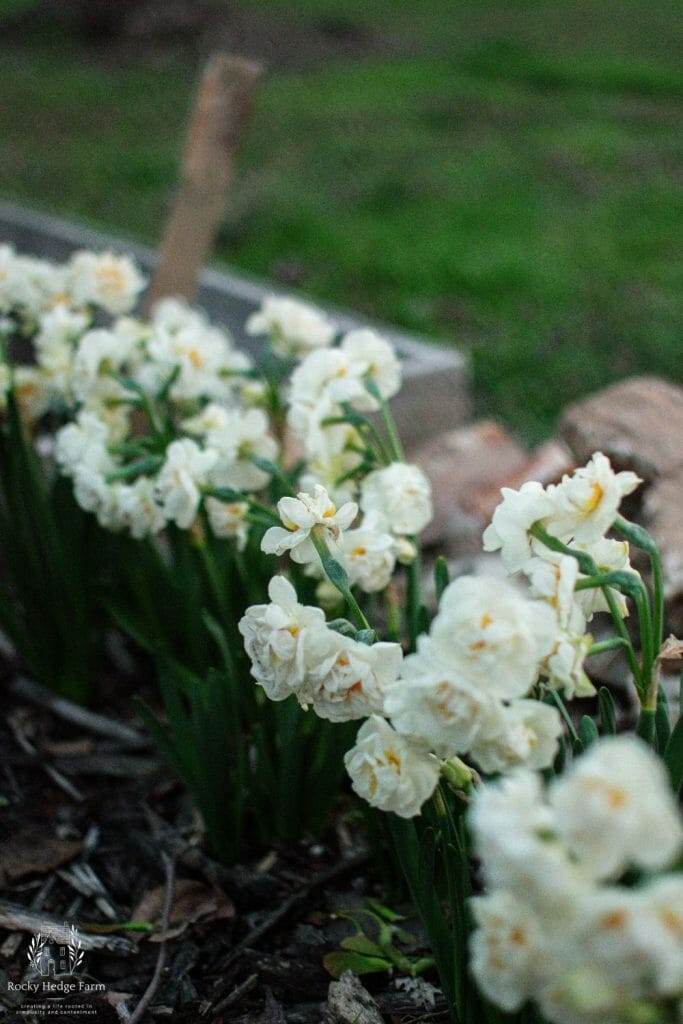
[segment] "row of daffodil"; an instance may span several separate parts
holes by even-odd
[[[492,774],[523,765],[539,770],[553,764],[563,726],[559,709],[537,698],[547,689],[570,699],[595,694],[582,665],[593,644],[586,625],[595,613],[609,610],[603,590],[574,588],[582,577],[575,557],[553,551],[527,531],[540,521],[548,533],[594,560],[604,574],[616,570],[631,572],[628,543],[605,538],[624,496],[639,484],[633,473],[614,473],[606,457],[597,453],[588,465],[546,490],[532,482],[517,492],[507,490],[483,538],[487,550],[501,550],[507,568],[523,571],[529,582],[528,594],[512,583],[492,577],[462,577],[446,586],[429,632],[418,637],[416,651],[405,657],[399,643],[361,641],[330,626],[320,608],[300,605],[292,584],[283,576],[275,576],[270,585],[271,604],[249,608],[240,626],[255,679],[273,701],[295,695],[301,704],[332,721],[367,719],[345,761],[355,790],[374,806],[407,817],[417,814],[438,783],[441,759],[467,755],[482,773]],[[351,501],[336,509],[324,488],[318,486],[315,496],[284,497],[277,506],[283,526],[274,526],[263,536],[262,548],[323,569],[330,559],[348,572],[350,582],[359,582],[354,562],[369,561],[372,550],[364,529],[350,529],[359,509]],[[360,503],[403,534],[425,523],[426,494],[414,469],[395,463],[365,479]],[[368,569],[360,581],[386,585],[390,575],[381,571]],[[607,596],[617,604],[620,616],[628,612],[624,595],[611,589]]]

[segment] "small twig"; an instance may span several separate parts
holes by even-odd
[[[31,911],[19,905],[0,900],[0,928],[15,931],[48,934],[57,942],[67,944],[69,940],[71,926],[53,915]],[[127,956],[137,952],[136,942],[124,937],[107,935],[90,934],[82,924],[78,927],[77,934],[81,947],[87,951],[104,950],[115,955]]]
[[[116,778],[141,778],[155,774],[161,768],[161,761],[152,757],[147,757],[116,755],[101,753],[62,756],[55,758],[54,763],[64,774],[71,776],[100,776]]]
[[[212,1008],[214,1015],[220,1014],[226,1009],[236,1004],[240,999],[254,988],[258,979],[258,975],[253,973],[237,986],[219,1003]],[[205,1013],[211,1008],[207,1006]]]
[[[42,760],[37,750],[22,731],[18,723],[10,715],[7,720],[16,741],[20,748],[34,760],[51,779],[52,781],[77,802],[83,802],[85,797],[74,785],[50,764]]]
[[[258,925],[251,929],[247,935],[234,947],[222,965],[224,971],[238,959],[244,951],[257,943],[293,911],[306,903],[312,892],[365,863],[370,857],[369,851],[364,849],[353,855],[343,859],[331,868],[312,879],[286,899]],[[226,994],[226,985],[219,985],[211,1007],[215,1009],[216,1000],[220,1000]]]
[[[18,676],[10,683],[10,690],[16,696],[42,707],[47,707],[53,714],[86,730],[118,741],[123,746],[134,749],[148,749],[151,744],[148,738],[131,727],[98,713],[90,711],[64,698],[58,696],[38,683],[23,676]]]
[[[171,910],[175,886],[175,863],[172,857],[162,852],[162,857],[166,879],[166,886],[161,921],[161,929],[162,937],[156,964],[152,977],[148,986],[132,1014],[128,1020],[130,1024],[137,1024],[141,1020],[152,1000],[160,983],[167,956],[167,942],[166,935],[168,931]]]

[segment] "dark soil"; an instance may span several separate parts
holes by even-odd
[[[116,1006],[133,1011],[151,981],[159,955],[163,899],[169,891],[166,864],[174,863],[174,896],[167,935],[165,966],[143,1021],[172,1016],[173,1021],[315,1024],[326,1019],[324,1010],[330,977],[321,962],[354,927],[336,912],[363,906],[368,896],[392,899],[379,889],[361,832],[341,814],[322,841],[307,839],[289,846],[255,851],[246,864],[225,868],[207,855],[202,826],[183,788],[158,759],[153,748],[130,750],[120,743],[68,723],[40,705],[9,696],[0,727],[0,837],[0,923],[19,908],[36,913],[36,922],[75,924],[85,935],[105,931],[108,940],[123,946],[124,956],[108,950],[86,951],[77,979],[102,986],[99,991],[46,997],[10,991],[8,983],[39,979],[26,958],[32,931],[0,927],[0,1003],[9,1022],[57,1019],[62,1024],[85,1019],[113,1022],[129,1019]],[[386,973],[365,980],[387,1022],[445,1020],[443,1012],[419,1010]],[[131,684],[118,679],[118,691],[104,710],[122,722]],[[132,919],[153,921],[155,931],[144,934],[119,927]],[[415,921],[405,925],[414,936],[416,953],[424,947]]]

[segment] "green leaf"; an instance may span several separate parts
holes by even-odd
[[[379,916],[392,923],[396,923],[405,919],[405,915],[401,915],[374,898],[370,897],[366,901],[369,907]]]
[[[678,721],[670,736],[663,758],[671,780],[673,788],[676,794],[680,791],[683,780],[683,715]]]
[[[450,575],[447,561],[444,556],[439,555],[435,562],[434,569],[435,585],[437,598],[440,602],[443,593],[450,581]]]
[[[384,952],[379,945],[362,933],[356,933],[341,940],[339,944],[342,949],[373,957],[384,957]]]
[[[594,721],[590,716],[584,715],[581,719],[579,729],[579,735],[585,750],[593,743],[598,740],[599,736],[597,727]]]
[[[616,708],[613,696],[608,688],[603,686],[598,693],[598,701],[602,731],[604,735],[616,735]]]
[[[661,753],[666,750],[671,734],[671,723],[668,700],[665,689],[660,685],[657,698],[656,721],[657,747]]]
[[[339,978],[345,971],[349,970],[360,976],[375,973],[387,972],[391,969],[392,965],[388,959],[363,955],[352,951],[336,951],[323,956],[323,965],[330,975],[335,978]]]

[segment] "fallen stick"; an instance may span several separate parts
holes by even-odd
[[[0,899],[0,928],[10,931],[20,931],[36,934],[40,933],[50,937],[54,942],[69,944],[72,926],[53,915],[36,912]],[[132,940],[119,936],[91,934],[84,929],[88,926],[76,926],[76,936],[82,949],[89,951],[103,950],[118,956],[128,956],[137,952],[137,944]]]
[[[175,886],[175,864],[173,859],[166,854],[162,854],[166,880],[166,886],[161,921],[161,931],[163,935],[153,975],[148,986],[133,1012],[128,1019],[128,1024],[138,1024],[142,1019],[155,994],[161,980],[162,973],[165,965],[167,953],[167,936]]]
[[[23,752],[29,756],[35,764],[43,770],[53,782],[76,802],[83,802],[85,798],[84,794],[79,790],[60,772],[49,763],[43,760],[36,749],[23,732],[18,722],[10,715],[7,720],[16,742]]]
[[[262,64],[217,52],[209,59],[202,77],[189,122],[181,171],[181,181],[160,248],[160,259],[144,303],[146,313],[160,299],[174,294],[192,300],[196,290],[199,272],[211,253],[214,239],[224,213],[226,196],[234,175],[234,159],[246,124],[251,113],[254,90],[263,70]]]
[[[116,740],[125,747],[136,749],[147,749],[150,745],[149,739],[128,725],[116,721],[101,714],[90,711],[64,698],[60,697],[38,683],[23,676],[18,676],[10,683],[10,690],[15,696],[48,709],[58,717],[91,732]]]

